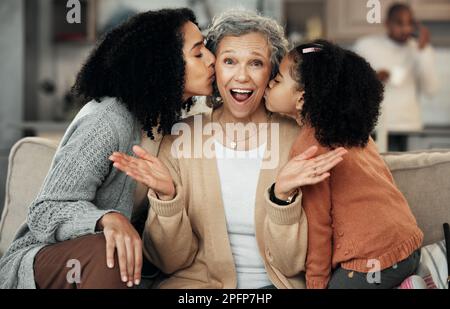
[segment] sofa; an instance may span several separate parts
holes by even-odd
[[[450,150],[431,150],[433,151],[398,153],[391,153],[383,154],[383,158],[389,167],[399,188],[405,196],[425,236],[423,246],[432,244],[444,239],[442,223],[450,223]],[[5,197],[5,203],[0,223],[0,256],[3,254],[13,239],[16,231],[20,224],[25,221],[28,207],[37,194],[50,166],[54,154],[58,146],[57,142],[37,137],[29,137],[18,141],[10,151]]]

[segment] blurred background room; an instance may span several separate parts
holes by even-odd
[[[90,51],[105,32],[134,14],[141,11],[175,7],[189,7],[196,12],[201,30],[205,30],[214,15],[230,8],[243,8],[256,11],[276,19],[285,27],[287,36],[292,44],[324,37],[352,50],[358,40],[369,35],[387,35],[385,23],[388,9],[394,1],[390,0],[371,1],[365,0],[78,0],[0,0],[0,200],[4,201],[4,192],[9,152],[14,143],[25,136],[39,136],[58,140],[82,104],[71,95],[70,90],[76,74]],[[433,94],[428,96],[419,94],[421,125],[401,128],[390,128],[381,116],[376,136],[380,151],[412,151],[424,149],[450,148],[450,0],[409,0],[401,2],[409,4],[416,20],[428,33],[427,46],[432,46],[434,61],[431,70],[435,70],[439,86]],[[387,87],[394,88],[407,78],[408,72],[400,68],[394,72],[385,81]],[[67,19],[68,13],[76,2],[81,5],[80,23],[69,23]],[[193,111],[203,110],[205,106],[198,104]],[[401,111],[407,114],[410,110]]]

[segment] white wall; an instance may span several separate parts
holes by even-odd
[[[2,0],[0,3],[0,151],[8,150],[11,145],[15,142],[20,135],[20,132],[14,128],[13,124],[20,122],[23,114],[23,92],[24,84],[23,80],[24,62],[24,19],[24,8],[22,0]]]
[[[2,0],[0,3],[0,214],[3,207],[5,182],[7,170],[7,160],[9,149],[21,135],[21,132],[12,125],[21,121],[23,113],[23,92],[24,84],[23,80],[24,62],[23,58],[24,50],[24,11],[23,0]]]
[[[54,64],[55,60],[55,53],[52,44],[53,37],[52,18],[52,0],[37,0],[39,1],[37,34],[39,38],[36,52],[37,56],[37,84],[40,85],[44,80],[55,81],[57,75]],[[49,121],[53,119],[58,110],[57,97],[54,95],[50,95],[44,94],[41,90],[36,93],[38,105],[36,111],[37,111],[37,115],[36,119]]]
[[[432,98],[423,97],[421,100],[424,124],[428,125],[443,125],[450,126],[450,54],[450,48],[436,48],[436,60],[438,69],[439,79],[441,84],[438,93]]]

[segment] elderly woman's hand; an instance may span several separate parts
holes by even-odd
[[[318,149],[316,146],[312,146],[301,154],[293,158],[282,168],[278,174],[274,190],[275,195],[278,199],[287,200],[299,187],[307,185],[314,185],[324,180],[330,176],[330,170],[343,160],[342,156],[348,152],[343,148],[338,148],[329,152],[313,158]]]
[[[124,172],[129,176],[145,185],[154,191],[159,199],[166,201],[171,200],[175,197],[176,193],[175,185],[168,169],[159,159],[149,154],[142,148],[134,145],[133,150],[137,157],[132,157],[125,154],[116,152],[111,155],[109,159],[114,162],[113,166]]]

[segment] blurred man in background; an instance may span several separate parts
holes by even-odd
[[[388,131],[415,131],[423,129],[423,124],[419,99],[420,94],[432,95],[436,93],[438,88],[438,79],[435,61],[435,53],[430,43],[430,34],[429,30],[415,21],[413,12],[409,6],[401,3],[391,5],[388,11],[386,22],[387,34],[362,38],[356,42],[354,48],[357,53],[366,58],[378,74],[379,79],[385,84],[385,95],[377,133],[377,138],[380,151],[386,151],[386,140]]]

